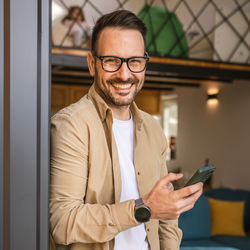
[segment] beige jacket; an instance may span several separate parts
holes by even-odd
[[[56,249],[87,250],[110,250],[114,248],[114,238],[120,232],[139,224],[134,217],[134,200],[120,202],[121,182],[119,163],[117,150],[112,132],[112,112],[101,97],[97,93],[92,85],[88,94],[76,103],[62,110],[52,118],[51,139],[51,180],[50,213],[51,234],[57,245]],[[139,110],[133,102],[131,109],[134,119],[135,128],[134,145],[134,163],[140,196],[143,196],[149,192],[159,178],[167,174],[166,161],[166,151],[167,145],[165,137],[158,123],[151,116]],[[179,249],[181,233],[176,221],[165,221],[151,220],[145,224],[150,250],[167,249],[172,250]]]

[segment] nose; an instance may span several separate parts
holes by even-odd
[[[131,77],[131,72],[128,67],[126,62],[123,62],[120,68],[117,72],[119,78],[120,78],[124,81],[125,81]]]

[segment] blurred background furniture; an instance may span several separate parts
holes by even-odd
[[[216,249],[227,250],[231,249],[250,250],[250,191],[242,190],[235,190],[227,188],[217,188],[204,192],[195,205],[193,209],[182,214],[179,219],[179,225],[183,232],[183,237],[181,245],[181,250],[195,250]],[[220,219],[215,221],[213,218],[218,218],[218,215]],[[242,209],[236,208],[242,205]],[[213,201],[217,204],[219,205],[214,205]],[[225,225],[222,224],[224,220]]]

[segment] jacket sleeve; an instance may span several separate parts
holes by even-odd
[[[138,224],[134,217],[134,201],[131,200],[116,204],[84,204],[88,179],[88,170],[89,166],[88,159],[88,127],[77,123],[76,119],[68,114],[56,114],[52,119],[51,130],[51,160],[50,183],[50,205],[49,209],[50,215],[50,230],[56,244],[68,245],[74,243],[90,243],[105,242],[114,238],[116,234]]]
[[[180,244],[182,236],[182,232],[180,228],[178,226],[178,220],[160,220],[159,223],[159,231],[160,249],[163,250],[176,250],[180,249]],[[161,167],[161,177],[165,176],[168,172],[166,164],[167,146],[167,142],[165,138],[164,140],[162,140],[164,143],[162,147],[162,155],[161,160],[162,158]]]

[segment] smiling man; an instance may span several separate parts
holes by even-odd
[[[94,77],[94,82],[87,95],[77,102],[60,111],[52,118],[51,141],[51,182],[50,213],[51,233],[58,249],[69,249],[73,250],[92,249],[138,250],[179,249],[181,234],[177,219],[181,213],[192,208],[195,202],[202,193],[202,184],[200,183],[174,191],[170,182],[180,179],[183,175],[167,174],[166,159],[167,143],[163,132],[158,123],[149,115],[137,108],[134,99],[143,86],[148,55],[145,49],[146,27],[132,12],[120,10],[103,16],[97,21],[92,36],[92,50],[88,55],[88,62],[90,74]]]
[[[92,52],[88,56],[90,74],[95,77],[94,84],[95,82],[95,88],[97,92],[106,102],[115,114],[115,116],[125,115],[124,120],[128,120],[130,115],[129,110],[129,105],[133,102],[135,97],[142,87],[144,82],[145,69],[148,57],[145,51],[144,41],[142,35],[138,30],[125,28],[114,27],[106,27],[99,35],[97,45]],[[122,121],[124,118],[120,117]]]

